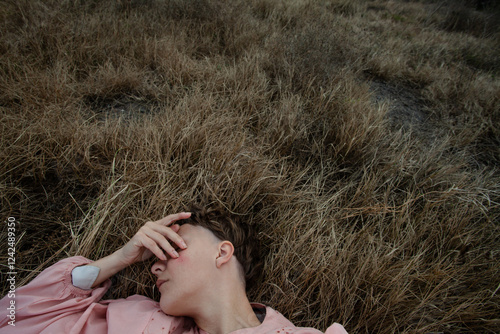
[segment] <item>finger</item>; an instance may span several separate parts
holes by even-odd
[[[154,240],[153,240],[149,238],[142,242],[142,245],[150,251],[158,258],[161,260],[167,260],[167,258],[163,251]]]
[[[167,239],[175,244],[182,249],[188,248],[185,242],[179,234],[177,233],[180,228],[180,225],[175,224],[169,227],[159,224],[155,222],[148,222],[144,227],[146,231],[153,231],[162,235],[162,239]],[[156,239],[158,240],[158,236]]]
[[[148,235],[150,239],[152,239],[155,243],[157,247],[161,247],[168,254],[172,257],[175,258],[179,257],[179,255],[175,249],[165,237],[165,236],[155,231],[153,231]]]
[[[175,244],[179,247],[183,249],[187,248],[187,246],[185,242],[181,236],[177,233],[179,231],[180,227],[179,225],[175,224],[170,227],[161,226],[157,226],[159,230],[157,231]]]
[[[180,212],[182,213],[172,214],[167,216],[157,221],[157,223],[158,223],[164,226],[168,226],[178,220],[190,218],[191,214],[190,212]]]

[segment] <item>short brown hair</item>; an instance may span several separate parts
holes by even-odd
[[[213,206],[202,206],[194,204],[189,207],[187,211],[192,213],[190,218],[177,221],[178,225],[188,224],[201,226],[209,230],[218,238],[223,241],[230,241],[234,247],[234,255],[242,267],[245,283],[247,289],[251,288],[256,282],[260,266],[261,266],[258,241],[253,230],[249,225],[242,222],[239,216],[230,214],[220,208]]]

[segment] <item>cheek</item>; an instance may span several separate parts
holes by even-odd
[[[173,263],[178,271],[181,271],[185,273],[190,273],[190,275],[195,271],[200,271],[204,272],[209,269],[208,266],[208,262],[206,252],[205,254],[196,252],[179,252],[179,256]]]
[[[188,257],[189,259],[189,256],[183,252],[179,252],[179,257],[175,259],[175,263],[178,264],[184,264],[189,262]]]

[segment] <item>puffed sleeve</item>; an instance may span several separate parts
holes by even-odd
[[[94,325],[98,327],[105,324],[106,306],[97,303],[111,285],[110,279],[94,289],[86,290],[76,287],[72,283],[72,271],[75,267],[92,263],[89,259],[80,256],[76,256],[61,260],[43,271],[27,285],[16,289],[15,292],[9,293],[0,300],[0,310],[8,310],[7,315],[0,318],[0,333],[13,333],[12,329],[25,333],[40,333],[45,331],[75,329],[80,326]],[[87,312],[92,308],[93,312]]]

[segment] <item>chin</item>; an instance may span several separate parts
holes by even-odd
[[[173,302],[170,300],[169,302],[160,300],[160,307],[163,312],[168,315],[173,316],[184,316],[184,314],[182,314],[182,310],[177,303]]]
[[[173,316],[179,316],[190,317],[194,313],[196,309],[199,304],[199,300],[193,297],[193,294],[186,294],[186,293],[174,290],[170,290],[168,291],[163,291],[162,295],[161,295],[159,304],[161,309],[165,314]]]

